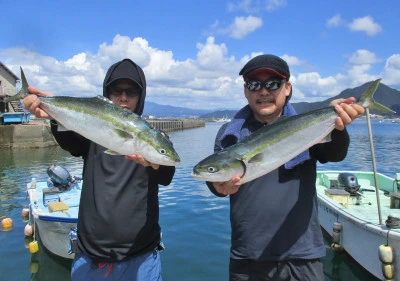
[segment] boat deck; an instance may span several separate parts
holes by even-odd
[[[360,186],[358,197],[347,192],[342,189],[338,189],[337,184],[338,173],[326,173],[322,175],[325,171],[321,171],[321,175],[317,181],[316,187],[318,196],[331,201],[342,211],[359,219],[367,221],[374,224],[379,225],[378,206],[376,192],[369,179],[359,177],[358,182]],[[386,229],[385,222],[389,215],[395,217],[400,218],[400,201],[390,197],[395,197],[396,192],[393,186],[387,186],[391,183],[386,182],[382,179],[382,184],[386,184],[386,189],[385,191],[379,190],[379,198],[381,213],[382,224]],[[393,228],[392,231],[400,232],[400,228]],[[332,192],[332,190],[340,190],[340,192]],[[394,191],[394,192],[387,191],[388,189]],[[378,183],[380,186],[380,182],[378,178]]]
[[[61,192],[55,192],[54,188],[48,187],[47,182],[37,182],[35,188],[31,188],[30,184],[27,185],[27,189],[30,200],[30,205],[32,210],[32,214],[40,219],[46,220],[57,221],[76,222],[78,218],[79,204],[81,189],[81,183],[77,184],[67,191]]]

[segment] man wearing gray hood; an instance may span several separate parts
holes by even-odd
[[[89,280],[130,280],[145,281],[162,280],[159,252],[161,248],[161,229],[159,225],[159,219],[158,184],[167,185],[171,183],[176,167],[158,165],[149,162],[140,155],[120,156],[105,154],[105,148],[91,141],[72,131],[58,131],[58,124],[52,119],[51,129],[54,136],[61,147],[70,152],[73,156],[82,157],[84,161],[83,170],[83,184],[80,204],[78,226],[78,235],[71,275],[72,281]],[[143,71],[139,66],[129,59],[124,59],[112,65],[107,72],[103,85],[103,95],[122,107],[126,108],[139,115],[143,112],[146,93],[146,79]],[[32,94],[24,99],[25,108],[39,117],[52,118],[39,108],[40,101],[36,95],[45,96],[50,94],[38,90],[30,86],[28,91]]]

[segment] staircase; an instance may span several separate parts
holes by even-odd
[[[14,100],[16,101],[11,101],[10,103],[11,107],[9,108],[10,110],[10,112],[24,112],[22,104],[19,100]]]

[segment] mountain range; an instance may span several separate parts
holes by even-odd
[[[178,107],[167,105],[162,105],[152,102],[146,102],[143,116],[153,116],[157,118],[202,118],[209,119],[232,118],[239,109],[233,110],[219,109],[221,110],[197,109],[193,109],[182,107]],[[340,98],[345,98],[353,96],[357,99],[372,82],[368,82],[358,87],[344,90],[339,94],[323,101],[310,103],[306,102],[292,103],[293,106],[299,114],[320,108],[327,107],[332,100]],[[381,83],[376,91],[373,98],[378,102],[388,107],[397,112],[396,117],[400,116],[400,92]],[[379,113],[372,111],[371,109],[371,113]]]

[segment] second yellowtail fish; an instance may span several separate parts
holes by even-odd
[[[74,131],[88,139],[108,149],[105,153],[122,155],[141,154],[147,161],[157,164],[169,166],[176,166],[181,161],[172,144],[160,131],[136,114],[113,103],[108,99],[102,96],[87,98],[60,96],[53,97],[39,97],[41,101],[40,108],[50,115],[61,125],[67,129]],[[21,67],[21,72],[22,88],[18,94],[10,98],[5,100],[5,102],[24,98],[28,93],[28,84],[23,71]]]

